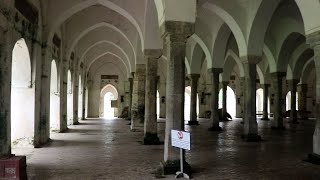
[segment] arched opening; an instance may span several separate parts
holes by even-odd
[[[67,77],[67,124],[69,125],[73,125],[73,93],[72,82],[72,78],[70,70],[68,70]]]
[[[262,115],[263,113],[263,95],[264,91],[263,93],[264,90],[261,88],[259,88],[256,92],[256,112],[258,115]]]
[[[291,110],[291,102],[292,100],[291,95],[291,91],[289,91],[286,96],[286,111]],[[298,110],[298,91],[296,94],[296,110]]]
[[[156,107],[157,109],[156,108],[157,118],[161,117],[160,116],[160,96],[159,91],[157,91],[157,96],[156,103]]]
[[[231,89],[228,85],[227,87],[227,111],[231,116],[233,119],[236,115],[236,97],[234,92],[233,89]],[[219,109],[222,109],[223,107],[223,93],[222,89],[220,89],[218,99],[218,105]]]
[[[50,87],[50,130],[53,131],[58,131],[60,126],[60,100],[58,88],[58,83],[57,68],[55,60],[52,60],[51,65]]]
[[[185,120],[190,120],[191,103],[191,86],[187,86],[185,89],[185,93],[184,108],[184,116]],[[196,112],[198,117],[199,111],[199,98],[197,93],[197,97],[196,104],[197,102],[196,108]]]
[[[113,118],[118,116],[118,100],[117,102],[118,96],[118,92],[116,88],[113,85],[109,84],[102,88],[100,95],[100,117],[103,117],[109,119]]]
[[[83,100],[82,96],[83,98],[83,93],[82,82],[81,75],[79,75],[79,86],[78,101],[78,114],[79,120],[81,119],[82,115],[82,110]]]
[[[34,118],[35,96],[34,85],[32,85],[31,72],[31,66],[30,57],[29,53],[28,48],[24,39],[19,39],[16,43],[13,49],[12,54],[12,74],[11,78],[12,82],[11,87],[11,137],[12,147],[21,147],[33,145],[34,135]]]
[[[189,86],[185,88],[185,93],[184,108],[184,119],[186,120],[190,120],[190,113],[191,97],[191,87]]]

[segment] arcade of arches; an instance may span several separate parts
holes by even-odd
[[[150,0],[70,0],[66,1],[44,0],[0,0],[0,179],[9,177],[6,164],[16,157],[27,157],[27,176],[31,179],[78,179],[151,179],[157,177],[172,179],[180,164],[179,149],[171,146],[171,129],[191,131],[191,150],[183,153],[184,171],[196,179],[222,179],[249,178],[279,179],[284,178],[317,179],[320,174],[320,1],[316,0]]]

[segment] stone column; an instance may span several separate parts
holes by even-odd
[[[67,126],[67,75],[66,60],[64,60],[61,62],[60,69],[60,76],[61,78],[59,84],[60,82],[60,91],[59,89],[60,95],[60,124],[59,131],[60,133],[64,132],[68,129]]]
[[[297,118],[296,101],[297,85],[299,82],[299,80],[293,79],[288,82],[289,84],[289,88],[291,91],[291,105],[290,118],[290,122],[293,123],[298,123]]]
[[[78,102],[79,92],[79,76],[78,71],[75,71],[72,85],[74,87],[72,88],[73,94],[73,125],[77,125],[79,124],[78,113],[78,106],[79,100]]]
[[[131,131],[143,131],[144,122],[145,114],[145,87],[146,69],[146,65],[144,64],[136,64],[136,70],[133,81],[132,103],[131,112]]]
[[[227,85],[230,83],[227,81],[225,81],[221,83],[222,85],[223,99],[222,114],[222,120],[224,121],[228,121],[227,114]]]
[[[300,84],[297,86],[298,94],[299,94],[298,99],[298,109],[299,109],[301,113],[301,117],[298,118],[303,119],[308,119],[307,108],[307,99],[308,85],[306,84]]]
[[[0,27],[0,32],[3,36],[3,42],[0,41],[0,84],[1,82],[0,91],[0,100],[1,98],[0,105],[0,160],[3,159],[9,158],[11,154],[11,116],[10,112],[11,102],[11,82],[12,60],[12,52],[14,44],[12,44],[12,32],[10,29],[14,27],[8,26],[9,31],[3,31]],[[6,1],[8,3],[10,2]],[[9,23],[6,24],[9,25]]]
[[[256,119],[256,69],[256,65],[261,59],[261,57],[255,56],[248,56],[246,57],[242,57],[242,61],[244,65],[245,75],[245,98],[244,129],[244,133],[241,137],[246,141],[259,141],[262,139],[261,138],[258,134],[258,125]]]
[[[199,125],[199,122],[197,120],[197,95],[198,81],[200,77],[200,74],[190,74],[188,76],[191,81],[191,96],[190,113],[190,122],[189,120],[188,125]]]
[[[128,115],[127,119],[130,120],[131,120],[131,115],[132,111],[131,113],[132,103],[132,97],[133,83],[133,78],[128,78],[129,84],[129,100],[128,111]]]
[[[166,127],[165,131],[164,154],[164,162],[162,162],[162,169],[164,174],[173,174],[180,170],[180,150],[177,148],[171,146],[171,129],[180,130],[184,130],[184,104],[185,82],[185,60],[186,42],[188,37],[193,34],[194,30],[194,24],[192,23],[173,21],[167,21],[162,24],[161,28],[162,32],[162,36],[164,39],[165,46],[164,52],[167,52],[167,72],[166,95]],[[187,165],[187,164],[183,156],[183,158],[185,171],[191,173],[191,167]]]
[[[147,145],[151,145],[160,144],[160,141],[157,132],[157,114],[156,109],[157,103],[156,105],[157,99],[157,85],[158,79],[157,75],[158,67],[158,60],[161,56],[163,51],[159,50],[145,50],[145,54],[147,62],[146,71],[146,84],[145,105],[145,111],[144,132],[144,144]]]
[[[219,87],[219,74],[222,73],[222,69],[220,68],[213,68],[208,71],[212,73],[212,82],[213,88],[212,86],[211,101],[211,115],[210,119],[212,123],[212,127],[209,128],[210,131],[221,131],[222,129],[219,125],[219,114],[218,105]]]
[[[282,88],[283,84],[283,78],[285,77],[286,73],[284,72],[276,72],[271,74],[272,84],[273,88],[275,92],[274,99],[274,118],[273,122],[272,129],[278,129],[283,130],[285,129],[283,121],[283,108],[282,104],[283,96]]]
[[[268,102],[269,86],[271,85],[267,84],[264,84],[263,87],[263,118],[262,116],[261,120],[269,120],[268,115]]]
[[[239,81],[239,83],[236,89],[236,95],[237,99],[236,106],[236,118],[243,118],[244,120],[244,103],[245,89],[244,91],[245,78],[241,77]]]
[[[317,108],[316,115],[316,119],[315,130],[313,136],[313,153],[309,155],[308,160],[313,163],[318,164],[320,164],[320,32],[315,32],[307,37],[307,43],[311,45],[311,46],[314,50],[314,58],[316,74],[316,110]]]

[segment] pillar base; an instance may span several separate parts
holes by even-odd
[[[222,128],[219,126],[214,126],[207,129],[210,131],[222,131]]]
[[[171,161],[161,162],[160,161],[160,166],[162,175],[165,175],[176,174],[176,172],[180,171],[180,160],[172,160],[174,161],[169,160]],[[191,166],[185,161],[184,160],[184,165],[183,170],[184,168],[184,173],[189,174],[187,175],[191,176],[192,172]]]
[[[10,158],[0,160],[0,167],[2,168],[0,174],[0,179],[18,179],[25,180],[27,179],[27,175],[26,168],[27,167],[26,160],[26,156],[17,156],[13,155],[9,157]]]
[[[197,121],[188,121],[188,124],[186,125],[199,125],[199,122]]]
[[[300,123],[296,120],[292,121],[289,121],[289,123],[294,124],[298,124]]]
[[[311,162],[309,163],[320,165],[320,155],[313,153],[311,154],[309,154],[307,159],[304,161]]]
[[[286,130],[286,129],[283,125],[282,127],[272,126],[271,129],[274,130]]]
[[[162,144],[160,141],[159,136],[158,138],[157,134],[147,133],[146,134],[144,138],[143,144],[146,145],[158,145]]]
[[[261,118],[261,120],[265,121],[269,121],[271,119],[267,118],[263,118],[265,117]]]
[[[262,141],[262,139],[260,135],[256,134],[244,134],[240,137],[245,141],[248,142],[257,142]]]

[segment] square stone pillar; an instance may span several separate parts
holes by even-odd
[[[199,125],[199,122],[197,120],[197,95],[198,81],[200,77],[200,74],[189,74],[188,76],[191,81],[191,96],[190,113],[190,122],[189,120],[188,125]]]
[[[60,64],[60,71],[57,72],[60,72],[60,90],[59,88],[60,96],[60,122],[59,133],[64,132],[68,129],[67,126],[67,75],[66,60],[62,60]]]
[[[283,106],[283,90],[282,92],[283,84],[283,79],[285,78],[286,74],[285,72],[276,72],[271,74],[272,84],[274,91],[275,95],[274,93],[274,119],[272,123],[272,129],[284,130],[285,128],[283,121],[283,115],[284,111]]]
[[[72,81],[73,101],[73,125],[75,125],[79,124],[78,117],[78,106],[79,100],[78,102],[79,94],[79,76],[78,71],[75,71],[73,76],[74,78],[72,79],[73,83]]]
[[[301,113],[299,113],[299,117],[297,118],[302,119],[308,119],[307,106],[307,98],[308,88],[308,84],[299,84],[297,85],[298,97],[298,108]]]
[[[186,44],[187,38],[193,34],[194,30],[194,24],[192,23],[173,21],[167,21],[162,24],[161,28],[162,32],[162,37],[164,38],[165,48],[164,50],[167,54],[167,72],[166,95],[166,126],[165,131],[164,154],[164,162],[162,162],[162,168],[164,174],[175,174],[180,168],[180,151],[178,148],[172,147],[171,142],[171,130],[184,130],[184,104],[185,82],[185,58]],[[186,162],[183,155],[184,167],[186,173],[191,173],[191,168]]]
[[[158,61],[162,54],[162,50],[145,50],[145,56],[147,61],[146,70],[146,86],[145,92],[146,90],[145,97],[145,111],[144,132],[144,144],[147,145],[155,145],[160,144],[160,141],[157,132],[157,114],[156,110],[157,104],[156,106],[157,98],[157,88],[158,78],[157,74],[158,68]]]
[[[5,159],[11,156],[11,116],[10,112],[11,102],[11,82],[12,60],[12,52],[13,48],[12,35],[12,31],[9,31],[4,32],[0,32],[4,37],[4,42],[0,42],[2,46],[0,46],[0,77],[1,75],[0,82],[1,83],[0,90],[0,132],[0,159]]]
[[[244,118],[244,108],[245,86],[245,78],[240,78],[239,83],[238,85],[237,83],[236,94],[237,99],[236,102],[236,118]]]
[[[263,84],[263,118],[262,116],[261,120],[267,120],[265,121],[269,120],[268,115],[268,99],[269,89],[270,85],[268,84]]]
[[[134,73],[132,73],[132,79],[131,76],[129,79],[128,77],[129,85],[129,98],[128,111],[128,115],[127,119],[130,120],[131,120],[131,116],[132,114],[131,110],[132,106],[132,99],[133,85],[133,81]]]
[[[132,103],[131,111],[132,115],[131,120],[131,131],[143,131],[145,114],[145,90],[146,70],[146,65],[144,64],[136,64],[136,70],[133,81]]]
[[[220,122],[219,115],[218,103],[219,97],[219,78],[220,72],[221,74],[223,70],[220,68],[211,68],[213,69],[209,69],[209,73],[212,73],[212,84],[213,84],[211,96],[211,115],[210,119],[212,123],[212,125],[209,129],[209,131],[221,131],[222,129],[219,125],[219,120]]]
[[[245,74],[245,82],[246,86],[245,91],[245,104],[244,125],[244,133],[241,137],[246,141],[259,141],[262,139],[261,138],[258,134],[258,126],[256,118],[256,75],[257,71],[256,70],[256,65],[261,59],[261,57],[257,56],[245,56],[247,57],[242,57],[242,61],[244,66]]]

